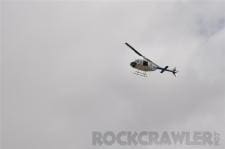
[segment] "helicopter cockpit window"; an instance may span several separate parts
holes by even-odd
[[[143,66],[148,66],[148,62],[147,61],[143,61]]]

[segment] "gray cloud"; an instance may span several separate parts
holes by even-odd
[[[146,130],[185,129],[197,130],[202,129],[219,131],[224,137],[224,82],[225,67],[223,62],[224,56],[224,21],[225,15],[223,2],[178,2],[64,2],[16,2],[4,3],[3,7],[4,47],[4,67],[3,71],[4,79],[4,148],[16,148],[92,148],[90,135],[93,130]],[[138,57],[125,46],[123,42],[129,42],[147,56],[161,65],[177,66],[180,71],[178,77],[174,78],[171,74],[161,74],[157,72],[152,72],[149,78],[141,78],[133,75],[128,63]],[[223,148],[224,144],[219,147]]]

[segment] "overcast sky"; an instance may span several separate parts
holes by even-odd
[[[225,132],[225,62],[225,1],[198,2],[188,1],[174,1],[110,2],[77,2],[73,1],[61,2],[43,2],[14,1],[3,3],[3,17],[2,21],[3,29],[3,80],[4,84],[3,113],[4,149],[57,149],[94,148],[91,143],[91,132],[95,130],[101,131],[110,130],[118,131],[123,130],[160,130],[201,130],[216,131],[221,134],[221,145],[217,147],[213,146],[207,148],[224,148]],[[149,78],[144,78],[134,75],[129,63],[138,57],[135,53],[125,46],[123,42],[128,42],[146,56],[161,66],[176,66],[179,72],[176,78],[170,73],[151,72]],[[175,148],[175,146],[163,146],[158,148]],[[118,145],[107,148],[123,148]],[[179,148],[193,148],[185,146],[179,146]]]

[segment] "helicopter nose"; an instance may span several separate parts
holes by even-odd
[[[130,66],[135,67],[136,66],[136,62],[132,62],[131,61]]]

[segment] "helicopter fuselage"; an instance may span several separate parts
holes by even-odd
[[[154,63],[152,63],[143,59],[138,59],[130,63],[130,66],[133,68],[143,71],[156,71],[154,70],[158,69],[158,65],[157,67]]]

